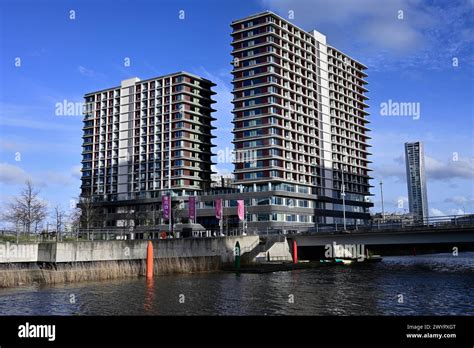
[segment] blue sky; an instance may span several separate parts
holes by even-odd
[[[307,30],[315,29],[325,34],[329,43],[367,65],[372,145],[374,211],[380,211],[379,180],[383,180],[386,212],[402,212],[408,208],[403,151],[403,142],[420,140],[425,142],[430,210],[433,216],[465,212],[474,213],[474,100],[474,0],[444,1],[388,0],[382,6],[379,0],[299,1],[270,0],[250,1],[169,1],[20,1],[2,0],[0,4],[1,55],[0,63],[0,198],[2,203],[18,192],[26,179],[31,178],[41,189],[42,196],[53,206],[58,203],[66,207],[79,194],[82,126],[81,116],[55,116],[55,108],[58,101],[81,102],[84,93],[118,85],[121,80],[135,76],[143,79],[178,71],[185,70],[213,80],[217,85],[216,151],[231,149],[231,68],[230,21],[265,10],[271,10],[286,18],[293,13],[292,22]],[[406,116],[390,117],[380,115],[380,104],[389,101],[419,103],[421,112],[418,120]],[[232,164],[219,162],[217,169],[223,173],[232,172]],[[126,58],[130,59],[130,67],[123,66]],[[184,11],[184,19],[180,19],[180,11]],[[76,17],[71,19],[71,9]],[[401,199],[403,207],[397,208]]]

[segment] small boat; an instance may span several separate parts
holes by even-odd
[[[381,256],[379,255],[373,255],[367,258],[368,257],[366,257],[361,260],[353,258],[338,258],[324,259],[320,259],[320,263],[337,264],[350,265],[355,264],[359,264],[370,263],[379,262],[383,260]]]

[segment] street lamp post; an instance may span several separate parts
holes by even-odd
[[[382,224],[384,221],[384,207],[383,190],[383,183],[384,182],[380,181],[381,198],[382,210]]]
[[[343,226],[344,232],[346,229],[346,218],[345,199],[345,190],[344,171],[344,163],[342,166],[342,184],[341,191],[343,210]]]

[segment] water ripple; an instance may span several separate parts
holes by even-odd
[[[382,263],[351,266],[332,267],[263,274],[206,273],[189,275],[177,275],[157,277],[151,282],[138,278],[48,286],[7,289],[0,289],[0,315],[474,315],[474,253],[463,253],[457,257],[447,254],[394,257],[386,257]]]

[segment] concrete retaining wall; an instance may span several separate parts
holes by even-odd
[[[282,242],[277,242],[273,244],[273,246],[266,252],[270,255],[269,257],[270,261],[292,261],[292,254],[291,254],[288,242],[286,240]]]
[[[74,242],[27,244],[0,243],[0,263],[41,262],[53,263],[101,261],[137,260],[146,258],[147,240],[116,240],[112,241],[94,241]],[[158,240],[153,241],[155,258],[204,257],[219,256],[222,263],[234,262],[234,246],[238,240],[243,254],[249,252],[259,244],[259,236],[234,236],[232,237],[208,238],[178,239]],[[10,251],[18,247],[16,253]]]
[[[5,243],[0,243],[0,263],[8,263],[31,262],[36,262],[38,257],[38,244],[33,243],[21,244],[7,242]]]

